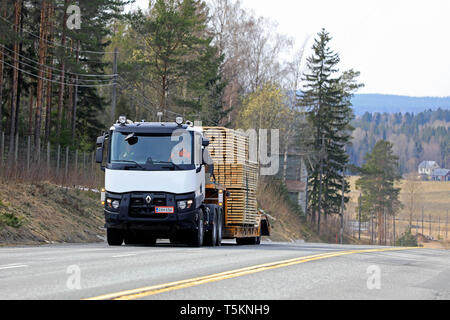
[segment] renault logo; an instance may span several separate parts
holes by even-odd
[[[145,199],[147,204],[150,204],[152,200],[152,199],[149,194]]]

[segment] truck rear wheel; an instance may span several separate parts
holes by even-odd
[[[205,234],[205,244],[208,246],[216,246],[217,242],[218,228],[217,230],[218,224],[218,212],[217,207],[213,206],[208,206],[212,215],[212,226],[211,226],[209,231]]]
[[[107,241],[110,246],[121,246],[123,242],[124,238],[124,234],[122,230],[118,229],[111,228],[107,228]]]

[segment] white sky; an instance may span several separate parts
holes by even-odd
[[[365,84],[365,88],[361,89],[359,93],[373,93],[396,94],[416,96],[450,96],[450,0],[444,0],[241,0],[243,7],[253,10],[256,15],[268,18],[278,23],[278,32],[290,36],[299,48],[306,37],[311,36],[307,46],[311,47],[313,39],[323,26],[333,37],[330,47],[341,56],[340,70],[352,68],[361,72],[360,80]],[[137,0],[135,6],[148,7],[148,0]]]

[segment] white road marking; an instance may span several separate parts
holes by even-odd
[[[121,254],[123,255],[118,255],[112,256],[113,258],[128,257],[137,255],[135,254]]]
[[[8,269],[19,268],[28,267],[28,265],[24,265],[16,264],[14,265],[8,265],[0,266],[0,270]]]

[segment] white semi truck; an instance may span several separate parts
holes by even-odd
[[[221,244],[223,238],[236,238],[239,244],[258,244],[262,235],[269,235],[270,226],[264,215],[258,213],[258,222],[252,225],[238,225],[227,222],[227,197],[229,193],[226,188],[214,181],[214,166],[208,151],[209,140],[204,137],[202,128],[193,126],[190,122],[183,123],[183,118],[177,118],[175,122],[132,122],[122,115],[107,133],[97,138],[96,162],[100,164],[105,173],[105,185],[102,194],[106,224],[108,245],[115,246],[126,244],[143,244],[154,245],[158,239],[166,238],[175,243],[184,243],[196,247],[204,245],[215,246]]]

